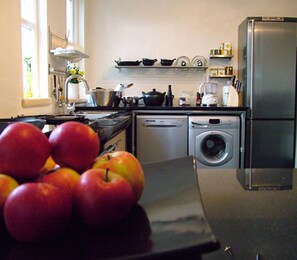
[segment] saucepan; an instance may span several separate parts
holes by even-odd
[[[90,92],[93,102],[94,105],[97,106],[105,106],[110,107],[114,105],[114,102],[117,102],[117,99],[121,97],[117,96],[119,93],[118,91],[102,89],[103,88],[97,88],[95,89],[91,89]]]

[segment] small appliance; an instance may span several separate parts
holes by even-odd
[[[208,79],[207,81],[201,84],[199,88],[199,93],[203,94],[202,95],[201,105],[204,106],[217,106],[218,104],[218,95],[217,97],[218,84],[215,82],[210,82]]]

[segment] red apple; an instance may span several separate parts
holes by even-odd
[[[76,171],[70,168],[57,168],[57,169],[44,175],[41,175],[38,179],[39,182],[42,182],[51,184],[55,186],[63,189],[69,192],[71,196],[73,195],[75,187],[77,184],[79,180],[80,176]]]
[[[117,152],[110,153],[97,158],[92,167],[93,168],[98,168],[105,169],[109,168],[109,170],[118,174],[122,176],[129,182],[132,187],[134,194],[134,203],[138,202],[141,196],[144,189],[144,175],[143,170],[140,163],[135,156],[128,152],[122,151],[115,151]]]
[[[87,169],[92,163],[98,155],[100,148],[100,144],[98,135],[92,128],[87,125],[77,122],[73,122],[64,123],[55,128],[50,135],[49,140],[52,150],[52,155],[53,159],[56,163],[62,167],[68,167],[73,169],[81,173]]]
[[[129,183],[122,177],[112,172],[101,169],[90,169],[83,173],[75,190],[74,201],[77,212],[82,221],[87,226],[96,229],[104,228],[109,228],[121,221],[128,213],[133,203],[133,192]]]
[[[19,185],[17,181],[13,178],[7,175],[1,174],[0,175],[0,222],[2,222],[3,218],[3,212],[4,204],[9,194]]]
[[[22,122],[11,123],[8,127],[7,126],[0,136],[0,172],[17,179],[33,179],[39,175],[39,171],[50,155],[51,150],[49,142],[47,138],[39,128],[31,124]]]
[[[72,217],[72,203],[70,195],[62,189],[46,183],[26,183],[20,185],[12,191],[6,201],[4,208],[4,220],[8,231],[12,237],[19,241],[29,242],[40,241],[51,239],[61,234],[66,228]]]

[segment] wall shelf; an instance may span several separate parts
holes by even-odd
[[[210,78],[232,78],[235,76],[233,75],[218,75],[214,76],[210,76]]]
[[[210,55],[210,59],[215,59],[219,58],[228,59],[232,59],[233,57],[233,55]]]
[[[55,49],[50,51],[54,56],[62,58],[68,60],[72,62],[77,62],[84,58],[88,58],[90,57],[86,54],[77,50],[73,49],[69,50],[65,49]]]
[[[163,66],[159,65],[149,66],[141,66],[143,65],[137,66],[121,66],[115,65],[115,68],[120,69],[170,69],[187,70],[193,70],[202,71],[206,71],[208,67],[188,66],[183,67],[181,66]]]

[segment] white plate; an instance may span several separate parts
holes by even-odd
[[[202,56],[196,55],[198,56],[195,56],[192,60],[191,65],[197,67],[205,67],[206,65],[206,58]]]
[[[187,66],[191,66],[191,64],[190,59],[186,56],[182,56],[178,58],[175,63],[176,66],[186,67]]]

